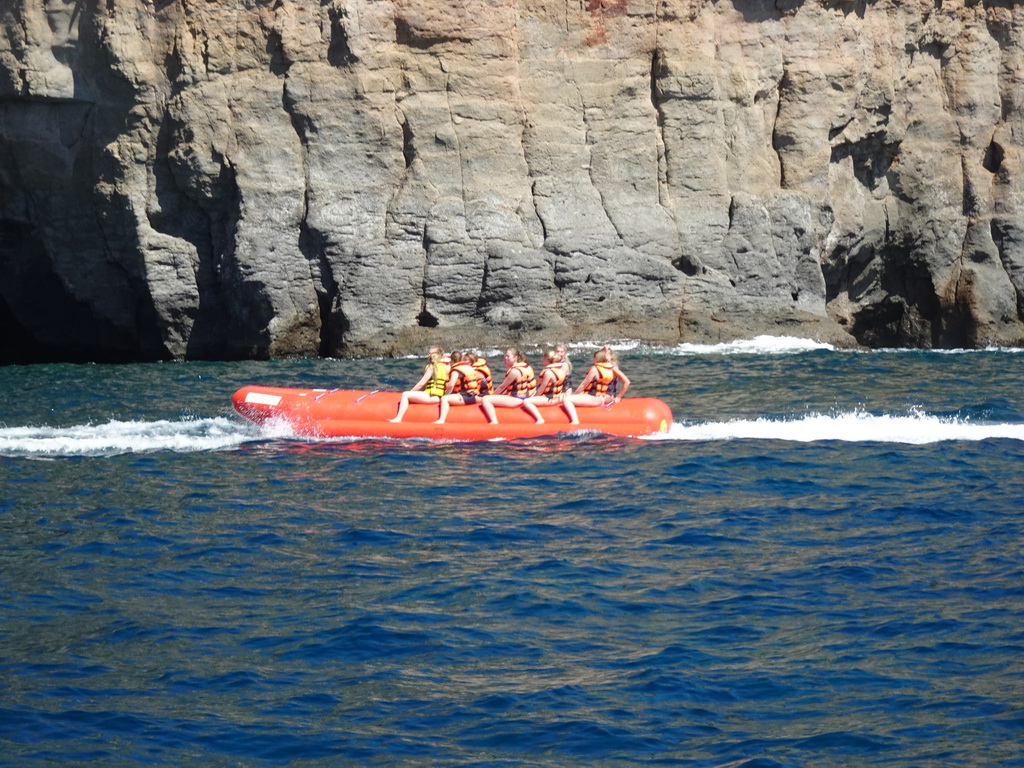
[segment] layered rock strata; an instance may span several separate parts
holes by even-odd
[[[1024,229],[1021,146],[1024,129],[1024,9],[1015,2],[814,0],[382,0],[8,0],[0,10],[0,360],[224,358],[401,353],[436,339],[449,344],[633,336],[661,343],[781,332],[873,346],[967,346],[1020,344],[1024,338]]]

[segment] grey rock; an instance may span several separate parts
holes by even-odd
[[[0,12],[0,361],[63,359],[120,360],[386,354],[416,350],[431,342],[460,346],[633,336],[659,344],[785,332],[847,345],[946,347],[1021,344],[1024,340],[1024,199],[1021,154],[1024,8],[1013,3],[792,0],[591,0],[574,6],[538,0],[475,4],[460,0],[299,0],[287,3],[113,0],[100,5],[11,0]]]

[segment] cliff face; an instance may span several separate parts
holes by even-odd
[[[966,346],[1024,342],[1024,227],[1021,146],[1024,129],[1024,8],[1013,2],[912,0],[405,0],[5,0],[0,7],[0,359],[144,359],[371,353],[405,350],[434,339],[449,343],[630,335],[662,341],[785,331],[873,345]]]

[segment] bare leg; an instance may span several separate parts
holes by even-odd
[[[403,392],[396,417],[390,420],[391,423],[400,423],[402,420],[409,406],[408,396],[408,392]]]
[[[605,405],[606,397],[602,395],[598,396],[583,394],[576,394],[565,397],[563,403],[571,403],[575,406],[594,407]]]
[[[563,409],[569,417],[571,425],[579,425],[580,423],[575,407],[571,399],[567,397],[562,400],[561,404]]]
[[[522,406],[523,400],[517,397],[506,395],[491,395],[483,397],[480,401],[480,404],[488,420],[492,424],[497,424],[498,420],[495,412],[495,408],[518,408]]]
[[[396,417],[388,421],[395,423],[400,423],[405,415],[410,403],[415,403],[426,404],[436,402],[440,399],[436,396],[427,394],[426,392],[413,390],[415,391],[408,391],[403,393]]]
[[[484,396],[481,401],[481,407],[487,419],[490,424],[498,424],[498,420],[496,416],[495,408],[492,402],[490,402],[490,396]]]
[[[448,401],[449,395],[441,397],[440,404],[439,418],[433,423],[437,424],[441,424],[445,423],[450,406]]]
[[[544,424],[545,422],[535,404],[531,402],[532,398],[528,398],[522,402],[522,408],[534,418],[537,424]]]

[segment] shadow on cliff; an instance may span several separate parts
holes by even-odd
[[[94,362],[130,362],[136,359],[134,340],[97,317],[90,307],[69,295],[50,263],[50,258],[33,226],[20,222],[5,220],[0,222],[0,274],[5,276],[0,294],[0,365],[45,363],[57,360],[75,363]],[[90,337],[105,339],[102,345],[82,345],[79,336],[68,332],[69,328],[85,329]]]
[[[269,325],[274,312],[259,285],[243,279],[235,254],[235,237],[241,209],[241,195],[232,169],[225,165],[216,183],[216,193],[201,206],[179,183],[167,157],[174,143],[174,123],[166,114],[157,134],[157,149],[153,167],[154,193],[159,205],[148,211],[149,221],[154,230],[190,244],[194,250],[196,303],[182,312],[181,327],[171,331],[186,338],[185,355],[188,359],[206,360],[247,359],[265,353],[270,343]]]
[[[776,0],[772,3],[755,0],[732,0],[732,5],[746,22],[759,23],[775,20],[795,13],[805,4],[805,0]],[[841,11],[844,15],[855,14],[859,17],[863,17],[870,0],[826,0],[821,4],[827,9],[833,9]]]
[[[841,295],[847,295],[856,304],[875,294],[883,296],[880,300],[868,301],[853,315],[849,331],[859,343],[870,348],[963,348],[971,346],[967,318],[959,314],[944,317],[929,268],[919,261],[915,247],[890,243],[879,249],[868,246],[852,249],[837,249],[823,265],[826,282],[826,301],[831,302]]]

